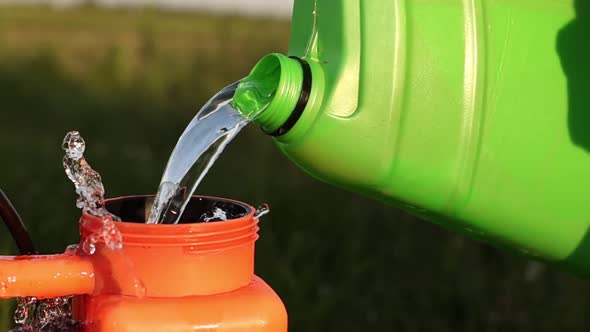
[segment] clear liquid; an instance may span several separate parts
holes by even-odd
[[[262,94],[267,98],[258,98],[266,102],[257,113],[247,118],[238,110],[232,106],[231,101],[240,82],[236,82],[220,91],[206,103],[188,125],[180,137],[169,159],[164,172],[148,218],[147,223],[160,223],[173,224],[178,223],[188,202],[202,180],[228,144],[258,113],[265,109],[275,91],[264,91],[250,82],[242,82],[241,88],[247,86],[253,93]],[[217,215],[205,216],[202,221],[223,220],[223,215],[218,211]]]
[[[76,203],[76,206],[89,213],[100,216],[106,214],[103,207],[104,191],[104,187],[101,180],[101,176],[97,172],[93,170],[84,158],[85,145],[85,141],[77,131],[71,131],[66,134],[63,141],[62,147],[65,151],[65,155],[63,160],[63,164],[66,174],[70,180],[74,183],[76,192],[79,196]]]
[[[71,297],[62,297],[40,300],[33,297],[17,298],[17,308],[14,315],[14,319],[17,326],[9,332],[51,332],[58,331],[62,332],[73,331],[77,331],[81,324],[71,318]]]
[[[75,204],[85,212],[102,218],[102,228],[97,232],[88,236],[82,246],[82,250],[86,253],[91,255],[95,252],[97,243],[102,240],[108,248],[114,250],[118,250],[122,249],[122,237],[114,222],[119,218],[111,214],[104,208],[104,196],[105,190],[99,173],[92,169],[84,157],[85,142],[78,131],[69,131],[64,138],[62,146],[65,152],[63,163],[64,168],[67,176],[74,184],[76,192],[79,196]]]

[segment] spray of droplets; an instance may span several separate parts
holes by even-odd
[[[17,326],[9,332],[50,332],[59,331],[61,332],[76,331],[81,324],[71,318],[70,297],[62,297],[39,300],[34,297],[17,298],[17,308],[14,315],[14,320]]]
[[[89,214],[101,217],[101,228],[86,238],[81,247],[82,251],[91,255],[96,251],[96,244],[103,241],[107,247],[114,250],[122,248],[122,237],[115,224],[117,217],[109,213],[104,207],[104,188],[99,173],[93,170],[84,158],[85,142],[77,131],[70,131],[64,138],[62,147],[65,151],[63,165],[68,178],[74,183],[76,192],[79,196],[76,202],[76,206]],[[73,331],[80,325],[71,318],[70,296],[38,300],[34,297],[18,298],[14,319],[16,326],[11,332],[47,331]],[[78,246],[66,249],[68,251],[76,250]]]
[[[88,236],[82,245],[82,250],[88,254],[93,254],[96,250],[96,243],[103,242],[109,249],[116,250],[122,249],[122,237],[115,224],[117,217],[109,213],[104,207],[104,187],[99,173],[92,169],[84,157],[85,145],[85,141],[77,131],[69,131],[64,139],[62,147],[65,151],[65,155],[63,161],[63,166],[68,177],[75,185],[76,192],[79,196],[77,200],[76,206],[80,208],[85,212],[102,218],[102,228],[95,233]]]
[[[227,216],[226,212],[218,207],[215,207],[213,211],[207,212],[202,215],[200,219],[206,222],[213,221],[223,221],[227,220]]]
[[[64,138],[62,147],[65,151],[65,155],[63,161],[63,166],[68,177],[75,185],[76,192],[79,196],[76,203],[76,206],[89,213],[99,216],[105,214],[103,205],[104,189],[100,175],[90,167],[83,155],[85,148],[85,142],[77,131],[70,131]]]
[[[257,207],[254,214],[254,218],[259,218],[269,213],[270,211],[270,205],[266,203],[263,203]]]

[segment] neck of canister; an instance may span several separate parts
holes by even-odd
[[[250,283],[253,276],[254,266],[254,244],[258,237],[258,219],[254,217],[254,208],[243,203],[225,199],[199,196],[192,200],[203,199],[214,202],[218,202],[244,210],[239,217],[222,221],[203,222],[199,220],[177,224],[145,224],[143,214],[148,196],[133,196],[106,200],[105,207],[116,216],[124,210],[138,211],[138,217],[132,217],[133,213],[124,212],[122,216],[123,221],[115,221],[116,229],[121,233],[123,246],[121,250],[108,249],[102,241],[97,242],[95,254],[88,255],[93,264],[96,277],[95,294],[119,294],[132,296],[167,297],[174,297],[217,294],[238,289]],[[100,233],[104,223],[101,218],[84,213],[80,221],[81,238],[80,247],[93,234]],[[185,213],[190,213],[190,202]]]
[[[309,106],[312,94],[317,93],[317,86],[314,82],[314,77],[312,65],[308,60],[293,56],[289,57],[278,53],[272,53],[262,58],[253,68],[249,75],[240,81],[233,99],[232,105],[242,112],[244,116],[250,119],[266,133],[272,136],[282,136],[291,130],[298,122]]]

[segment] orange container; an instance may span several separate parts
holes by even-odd
[[[261,279],[254,275],[254,245],[257,238],[258,221],[251,206],[237,201],[203,196],[194,197],[187,207],[183,219],[189,221],[200,221],[204,213],[217,206],[233,216],[226,221],[182,223],[174,225],[143,224],[151,196],[133,196],[106,200],[106,209],[125,220],[116,224],[123,237],[123,250],[112,250],[99,243],[93,255],[86,255],[79,250],[58,255],[49,255],[0,257],[0,298],[31,296],[42,298],[73,295],[73,318],[84,322],[82,330],[106,332],[139,331],[143,332],[158,331],[287,331],[287,316],[283,303],[273,290]],[[101,225],[100,219],[84,213],[80,220],[81,246],[85,239]]]

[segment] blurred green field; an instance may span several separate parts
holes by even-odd
[[[102,176],[108,196],[154,193],[168,156],[182,130],[202,104],[216,91],[246,75],[250,67],[264,54],[275,51],[286,52],[290,22],[259,19],[139,10],[106,11],[93,8],[58,10],[41,7],[0,7],[0,187],[9,195],[28,226],[42,253],[62,252],[68,244],[76,242],[79,211],[75,208],[76,193],[63,172],[61,141],[68,130],[79,130],[87,142],[87,159]],[[198,190],[202,194],[224,196],[253,204],[270,203],[271,213],[263,219],[260,239],[257,244],[256,271],[276,290],[287,306],[292,331],[586,331],[590,301],[590,286],[584,281],[520,257],[514,257],[406,215],[397,210],[316,181],[292,165],[258,129],[251,127],[242,132],[227,149]],[[11,301],[0,302],[0,331],[6,331],[11,323]],[[0,226],[0,254],[17,254],[5,229]]]

